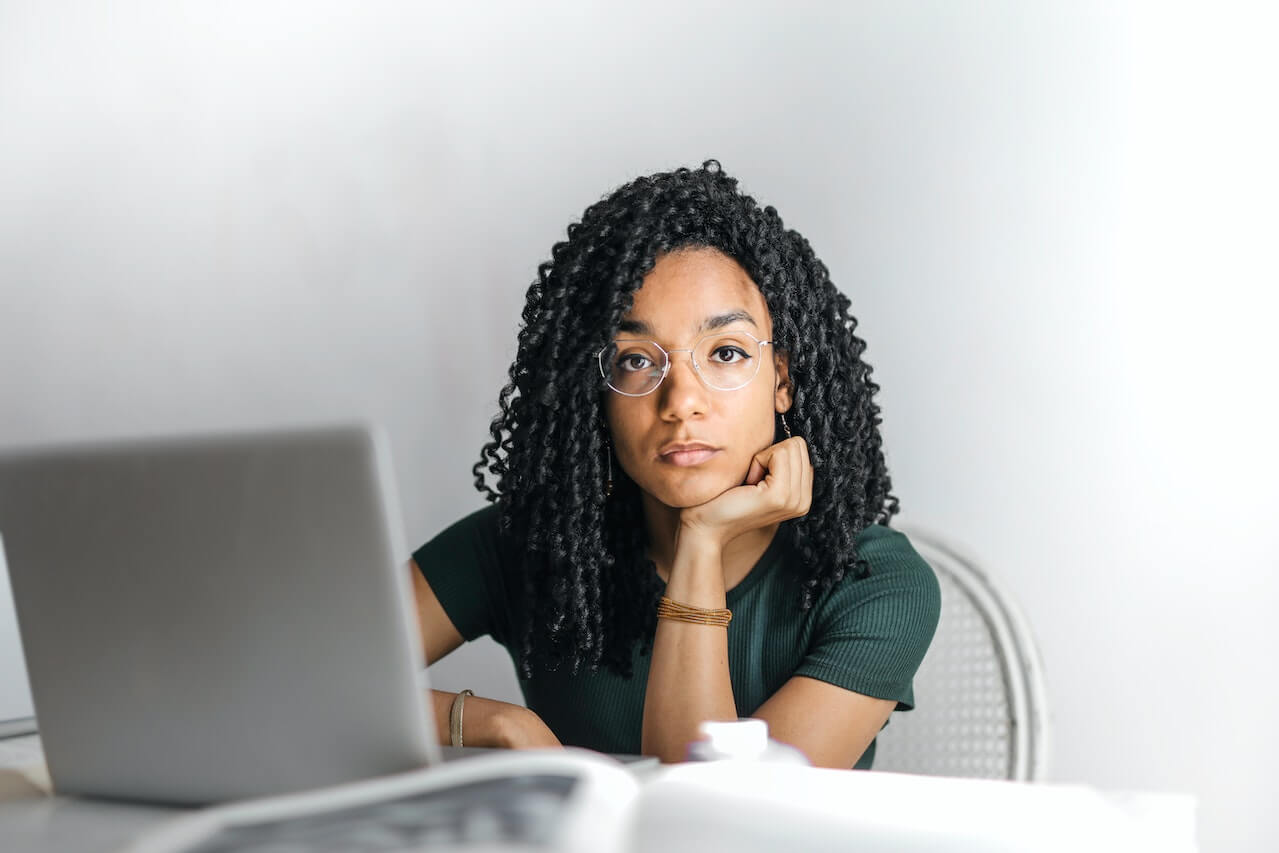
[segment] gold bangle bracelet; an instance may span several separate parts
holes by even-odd
[[[459,747],[464,746],[463,735],[463,708],[466,696],[474,696],[474,692],[469,689],[464,689],[456,695],[451,707],[450,716],[450,738],[452,746]]]
[[[700,624],[727,627],[732,617],[731,611],[727,609],[710,609],[697,607],[677,602],[665,596],[661,596],[657,609],[657,618],[696,624]]]

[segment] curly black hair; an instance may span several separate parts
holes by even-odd
[[[653,562],[646,557],[646,534],[638,487],[619,471],[613,495],[605,497],[607,435],[602,406],[603,385],[593,356],[612,339],[645,276],[663,253],[694,247],[711,247],[738,261],[761,290],[773,318],[776,347],[787,353],[794,397],[788,425],[808,441],[813,469],[813,493],[810,514],[781,526],[804,565],[799,606],[805,609],[847,573],[861,576],[870,570],[856,554],[854,538],[866,525],[889,522],[898,509],[882,452],[876,391],[848,299],[831,283],[828,271],[801,233],[786,228],[774,207],[760,207],[713,159],[698,169],[681,168],[633,180],[592,205],[553,248],[527,293],[515,358],[474,473],[476,487],[499,505],[499,531],[516,545],[524,563],[513,569],[527,596],[518,659],[521,677],[530,679],[535,668],[609,669],[629,678],[636,641],[650,654],[660,585]]]

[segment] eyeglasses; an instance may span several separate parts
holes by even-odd
[[[696,373],[708,388],[721,391],[737,390],[750,383],[758,373],[763,346],[772,345],[773,341],[761,341],[748,333],[740,331],[716,332],[701,338],[690,348],[666,350],[652,340],[616,340],[597,354],[601,375],[612,390],[625,396],[635,397],[644,396],[655,391],[670,371],[670,354],[677,352],[689,352]]]

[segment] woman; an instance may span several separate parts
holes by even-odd
[[[875,385],[848,304],[805,239],[739,189],[714,160],[696,170],[680,169],[634,180],[587,209],[529,287],[516,358],[475,473],[477,486],[495,504],[455,524],[414,553],[413,576],[426,659],[432,663],[465,641],[489,633],[512,654],[528,707],[434,691],[440,741],[515,747],[570,745],[683,760],[702,720],[755,716],[768,721],[773,738],[798,746],[817,766],[870,768],[874,738],[893,711],[913,708],[911,680],[935,632],[941,602],[936,578],[903,535],[886,526],[897,509],[881,448]]]

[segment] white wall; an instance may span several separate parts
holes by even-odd
[[[809,238],[854,302],[881,390],[888,460],[908,519],[947,533],[1005,582],[1038,632],[1053,700],[1055,780],[1199,794],[1204,850],[1255,850],[1279,832],[1269,778],[1276,759],[1273,613],[1279,603],[1273,337],[1276,209],[1273,25],[1258,9],[1063,3],[650,4],[641,11],[573,5],[418,4],[40,5],[0,1],[0,444],[367,416],[385,423],[394,443],[409,540],[420,542],[479,501],[469,473],[512,351],[523,292],[555,240],[588,203],[634,175],[714,157]],[[517,697],[508,661],[492,644],[464,650],[432,670],[439,685]]]

